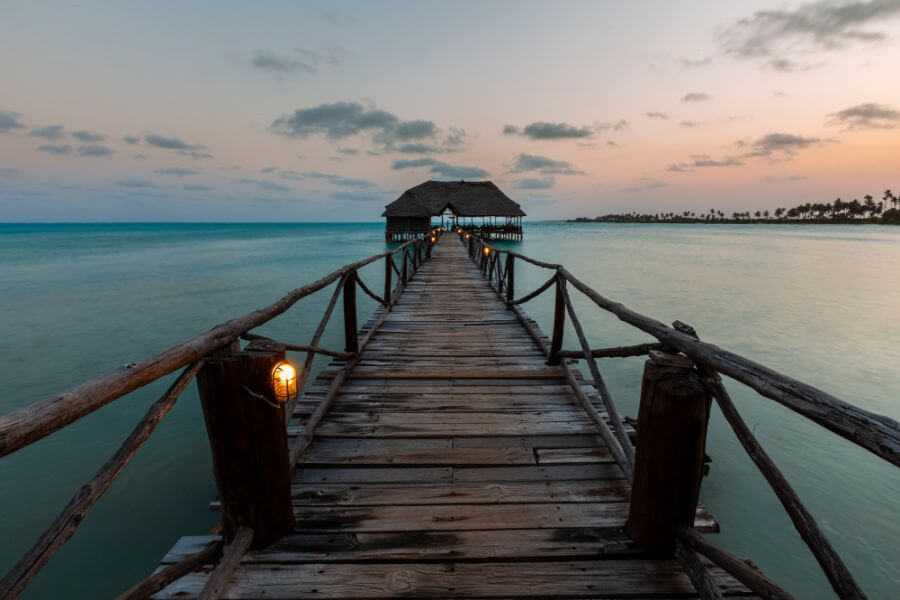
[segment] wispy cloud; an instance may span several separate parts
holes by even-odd
[[[786,175],[784,176],[765,176],[763,180],[770,183],[779,183],[784,182],[791,183],[800,181],[808,179],[808,177],[803,175]]]
[[[832,125],[841,126],[848,130],[883,129],[892,129],[900,125],[900,112],[890,105],[873,103],[862,103],[830,114],[828,123]]]
[[[100,142],[106,140],[107,136],[103,134],[97,133],[93,133],[88,131],[82,130],[71,132],[72,137],[79,141],[87,143],[90,142]]]
[[[691,92],[684,95],[681,99],[682,102],[690,102],[694,103],[707,101],[711,99],[711,97],[709,94],[702,92]]]
[[[269,50],[257,50],[250,56],[250,64],[257,69],[273,74],[280,78],[299,73],[316,73],[324,66],[337,66],[341,63],[340,52],[336,47],[322,52],[318,52],[302,48],[296,48],[288,52],[279,54]]]
[[[667,114],[660,112],[645,112],[645,116],[649,118],[654,119],[668,120],[669,118]]]
[[[167,175],[178,177],[183,177],[192,175],[196,175],[200,173],[200,171],[194,169],[178,167],[171,167],[154,170],[154,172],[158,174]]]
[[[306,178],[325,180],[334,185],[345,187],[368,188],[374,188],[378,186],[374,182],[360,178],[352,178],[330,173],[318,172],[305,172],[300,175]]]
[[[37,137],[52,140],[57,140],[63,138],[65,135],[63,125],[51,125],[31,130],[28,135],[31,137]]]
[[[109,156],[115,153],[115,150],[101,145],[92,144],[90,145],[79,146],[76,150],[75,154],[78,156],[91,157],[102,157]]]
[[[547,175],[552,175],[556,174],[565,175],[569,175],[584,174],[584,172],[577,170],[569,161],[555,160],[545,156],[521,153],[514,158],[512,167],[510,169],[510,173],[523,173],[533,171],[538,171],[542,174]]]
[[[436,174],[446,178],[473,179],[477,179],[487,177],[491,174],[485,170],[474,166],[454,165],[431,158],[420,158],[416,159],[400,159],[392,161],[391,168],[394,170],[401,170],[411,168],[415,168],[428,167],[428,172]]]
[[[214,189],[213,187],[208,185],[202,184],[184,184],[182,188],[186,191],[209,191]]]
[[[136,189],[154,189],[160,187],[155,183],[146,179],[134,178],[124,178],[115,181],[114,184],[121,187]]]
[[[190,144],[177,137],[168,137],[153,133],[144,135],[144,142],[151,146],[167,149],[191,151],[204,149],[205,146],[197,144]]]
[[[516,181],[515,184],[518,189],[536,190],[547,189],[552,188],[555,184],[555,178],[551,176],[552,177],[538,178],[524,178]]]
[[[139,143],[140,139],[139,137],[135,136],[125,135],[122,139],[124,142],[130,145],[135,145]]]
[[[249,178],[238,178],[233,180],[235,182],[242,185],[254,186],[267,191],[282,192],[294,191],[290,187],[266,180]]]
[[[36,148],[37,151],[42,152],[53,155],[69,155],[72,151],[72,147],[69,145],[41,145]]]
[[[25,125],[20,122],[19,119],[20,114],[12,111],[0,110],[0,134],[6,133],[13,130],[25,128]]]
[[[675,58],[676,62],[681,66],[685,68],[697,68],[709,65],[712,61],[712,59],[708,57],[705,58],[697,59]]]
[[[900,15],[900,0],[839,1],[829,0],[819,0],[804,4],[792,10],[761,10],[748,17],[739,20],[723,32],[721,40],[724,52],[741,59],[756,59],[783,56],[790,53],[842,49],[852,44],[878,42],[886,38],[885,32],[860,29]]]

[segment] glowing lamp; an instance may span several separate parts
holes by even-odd
[[[486,246],[485,248],[484,246],[484,253],[486,256],[490,254],[491,249],[490,248]]]
[[[469,239],[471,236],[472,235],[467,233],[466,235],[466,239]]]
[[[430,239],[431,243],[435,243],[436,241],[436,237],[432,236]]]
[[[280,403],[285,403],[294,399],[297,395],[297,372],[295,367],[287,362],[280,362],[274,368],[272,374],[275,400]]]

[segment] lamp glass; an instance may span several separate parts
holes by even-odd
[[[287,362],[281,362],[274,367],[272,374],[275,400],[280,403],[285,403],[294,399],[297,395],[297,372],[295,367]]]

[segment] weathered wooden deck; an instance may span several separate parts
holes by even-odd
[[[628,514],[629,486],[557,367],[548,366],[539,347],[487,284],[455,236],[444,236],[372,338],[317,431],[312,444],[293,473],[293,505],[297,521],[294,533],[265,550],[247,553],[222,598],[566,597],[629,598],[698,597],[678,560],[649,557],[636,548],[622,528]],[[343,363],[337,360],[320,374],[295,410],[302,419],[314,409]],[[195,598],[207,579],[208,570],[183,576],[156,596],[162,598]],[[209,543],[210,535],[183,537],[161,562],[171,564]],[[750,596],[750,592],[715,565],[708,570],[724,596]],[[699,509],[696,527],[708,531],[717,527],[710,516]]]

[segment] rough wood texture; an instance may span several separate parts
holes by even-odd
[[[707,424],[710,410],[710,395],[696,370],[658,365],[651,359],[645,363],[638,420],[638,442],[627,531],[640,546],[648,551],[671,555],[675,549],[675,531],[678,526],[691,524],[694,518],[702,479]]]
[[[73,535],[85,516],[129,463],[139,449],[174,405],[181,393],[198,372],[203,364],[202,359],[185,369],[162,396],[150,408],[113,456],[106,462],[90,481],[79,489],[60,514],[29,550],[0,582],[0,599],[6,600],[17,596],[56,552]]]
[[[242,526],[238,530],[231,544],[226,547],[222,558],[210,575],[198,596],[198,600],[218,600],[229,584],[238,566],[252,543],[254,536],[254,531],[251,527]]]
[[[241,526],[251,527],[256,533],[254,545],[261,548],[284,536],[293,527],[293,514],[291,508],[290,475],[284,406],[274,403],[272,372],[276,364],[284,359],[284,347],[256,340],[242,352],[224,352],[210,359],[198,375],[199,390],[213,458],[215,478],[222,503],[224,533],[227,540],[232,540]]]
[[[146,579],[140,582],[116,598],[116,600],[145,600],[175,581],[183,577],[189,573],[213,561],[220,553],[222,549],[222,543],[220,538],[207,540],[201,544],[202,548],[194,553],[181,557],[176,562],[165,566]]]
[[[237,570],[225,597],[494,597],[592,597],[612,594],[621,597],[697,597],[681,564],[647,555],[624,533],[630,487],[597,430],[598,422],[617,445],[596,392],[571,365],[546,366],[546,340],[530,322],[520,323],[516,306],[509,308],[494,292],[511,272],[502,259],[491,266],[482,253],[475,257],[493,278],[486,279],[463,245],[446,236],[433,247],[431,261],[423,261],[389,311],[379,308],[364,330],[358,357],[334,361],[315,379],[295,409],[300,424],[289,428],[298,460],[292,475],[292,502],[297,522],[291,534],[263,550],[249,552]],[[159,597],[194,597],[207,576],[198,572],[169,587]],[[748,591],[718,570],[710,574],[726,596],[746,595]],[[702,531],[715,531],[718,525],[702,508],[690,522]],[[620,447],[618,458],[627,467]]]

